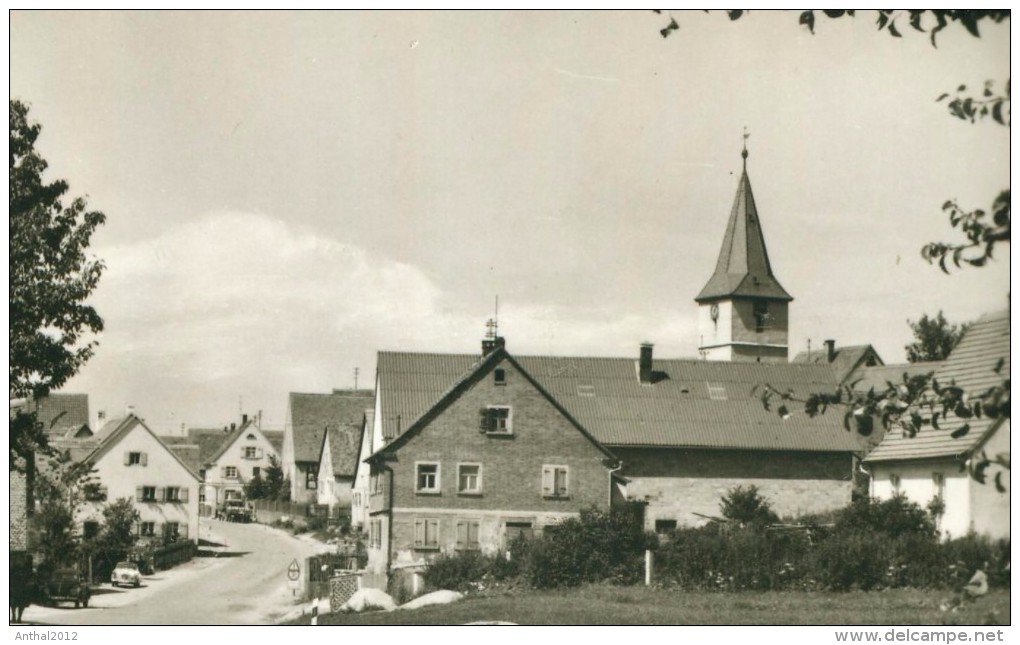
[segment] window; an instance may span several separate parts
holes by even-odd
[[[482,418],[481,429],[488,434],[500,434],[507,435],[512,434],[512,419],[511,408],[506,406],[488,406],[482,410]]]
[[[157,501],[157,491],[155,486],[143,486],[136,489],[136,500],[142,502],[153,502]]]
[[[225,466],[223,469],[223,478],[228,479],[238,479],[238,471],[237,467],[233,466]]]
[[[768,311],[768,303],[764,300],[756,300],[753,304],[753,314],[755,321],[755,331],[759,333],[763,332],[767,326],[766,324],[770,317]]]
[[[85,521],[83,524],[83,538],[87,540],[92,538],[99,534],[100,528],[100,523],[93,521]]]
[[[382,543],[381,534],[381,520],[377,519],[370,520],[370,529],[369,533],[370,541],[370,546],[373,548],[381,548]]]
[[[890,474],[889,478],[890,484],[894,493],[898,494],[900,491],[900,486],[901,482],[899,474]]]
[[[381,474],[377,471],[373,471],[370,476],[370,494],[377,494],[381,492]]]
[[[199,491],[199,500],[200,502],[204,502],[206,501],[206,497],[205,488],[200,486]]]
[[[544,497],[565,498],[569,496],[568,479],[568,466],[560,466],[544,465],[542,471],[542,493]]]
[[[932,473],[932,478],[935,498],[940,499],[944,499],[945,485],[945,478],[943,473],[939,472]]]
[[[107,498],[107,488],[104,486],[93,482],[89,482],[83,488],[83,494],[86,501],[105,501]]]
[[[479,543],[479,530],[480,522],[477,520],[461,520],[456,523],[457,533],[456,549],[477,550],[480,548]]]
[[[163,534],[165,538],[170,539],[176,539],[180,537],[180,523],[176,522],[166,522],[163,527]]]
[[[263,452],[258,448],[254,446],[245,446],[242,451],[242,455],[244,459],[249,460],[253,460],[261,458]]]
[[[506,373],[505,369],[499,368],[494,370],[494,384],[498,386],[506,385]]]
[[[255,440],[255,435],[251,433],[249,433],[246,437],[247,440]]]
[[[477,464],[458,464],[458,494],[480,494],[482,490],[481,473],[481,465]]]
[[[153,537],[155,534],[155,522],[149,521],[140,522],[139,527],[139,532],[140,536],[145,537]]]
[[[436,519],[415,519],[415,540],[414,545],[416,549],[439,549],[439,521]]]
[[[522,537],[526,539],[532,538],[534,534],[533,521],[506,521],[504,531],[504,539],[507,546],[515,540]]]
[[[727,393],[724,385],[717,383],[706,383],[710,400],[727,400]]]
[[[658,534],[666,534],[674,531],[677,527],[677,521],[674,519],[655,519],[655,532]]]
[[[168,487],[164,490],[164,494],[163,498],[165,502],[172,503],[182,503],[188,501],[188,489],[179,487]]]
[[[306,471],[306,489],[317,489],[318,485],[317,478],[317,473],[314,469],[310,469]]]
[[[136,465],[145,466],[147,465],[147,454],[143,452],[132,451],[125,453],[125,465],[132,466]]]
[[[416,463],[416,491],[419,493],[440,493],[440,471],[438,463]]]
[[[253,467],[252,472],[252,477],[255,478],[260,478],[261,476],[261,471],[260,467],[255,466],[257,467]]]

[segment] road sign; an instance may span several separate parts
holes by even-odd
[[[300,567],[296,559],[292,561],[292,562],[288,568],[287,573],[288,579],[291,581],[299,581],[301,573]]]

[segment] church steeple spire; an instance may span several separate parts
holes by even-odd
[[[788,356],[788,303],[793,300],[775,277],[769,259],[747,170],[747,139],[749,135],[745,129],[742,156],[742,172],[714,272],[695,300],[699,303],[699,351],[704,358],[711,360],[727,360],[786,361]]]
[[[715,270],[708,282],[696,298],[697,302],[735,296],[743,296],[788,301],[793,300],[773,275],[746,167],[747,159],[746,139],[749,135],[745,134],[745,146],[741,153],[743,160],[743,169]]]

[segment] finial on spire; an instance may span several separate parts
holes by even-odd
[[[743,149],[741,155],[743,159],[744,168],[746,171],[746,160],[748,156],[747,145],[747,140],[750,135],[745,125],[743,135]]]

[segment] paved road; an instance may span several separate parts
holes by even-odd
[[[70,625],[242,625],[275,623],[275,619],[293,608],[292,592],[287,586],[286,569],[295,558],[304,566],[304,558],[323,550],[322,544],[296,538],[284,532],[257,524],[236,524],[203,519],[200,531],[201,537],[223,544],[219,558],[201,557],[181,566],[146,577],[140,589],[114,589],[107,583],[94,595],[88,609],[58,608],[32,606],[25,610],[24,621],[33,623]]]

